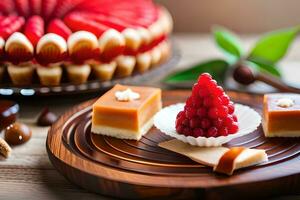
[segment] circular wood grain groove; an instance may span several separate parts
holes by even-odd
[[[81,177],[88,174],[104,184],[105,180],[122,183],[127,185],[134,186],[141,185],[152,188],[188,188],[201,188],[210,187],[210,181],[215,186],[224,186],[227,179],[233,180],[228,186],[241,183],[243,177],[254,176],[258,176],[257,181],[265,176],[266,180],[270,178],[263,174],[267,170],[271,170],[279,164],[292,163],[300,153],[300,144],[298,139],[292,138],[265,138],[261,126],[254,132],[242,137],[235,139],[225,145],[229,147],[236,146],[241,146],[252,148],[265,149],[270,161],[256,166],[247,168],[236,172],[233,177],[227,177],[213,173],[211,168],[202,166],[187,158],[178,154],[168,151],[157,146],[158,143],[172,139],[153,127],[140,141],[123,140],[91,133],[91,107],[93,100],[80,105],[63,115],[57,123],[53,126],[49,132],[47,140],[47,147],[50,159],[56,168],[73,182],[91,190],[95,191],[94,187],[89,187],[85,181],[77,180],[73,173],[71,176],[67,171],[73,168],[81,172]],[[236,101],[240,103],[249,105],[261,113],[261,96],[252,96],[245,94],[230,92],[230,96]],[[189,92],[177,91],[167,91],[163,93],[163,101],[165,106],[171,104],[184,101]],[[122,193],[120,194],[110,191],[109,195],[121,197]],[[107,177],[101,173],[103,169],[110,173]],[[105,193],[101,189],[101,185],[96,192]],[[255,182],[248,178],[250,183]],[[78,163],[71,160],[79,160]],[[116,171],[120,173],[118,178]],[[126,178],[122,177],[126,173]],[[234,177],[242,177],[242,179],[236,178]],[[189,182],[193,179],[193,183]]]

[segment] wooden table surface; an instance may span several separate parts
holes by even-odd
[[[20,121],[27,123],[33,130],[33,137],[29,142],[23,145],[13,148],[13,152],[10,158],[5,160],[0,156],[0,199],[42,199],[46,200],[51,199],[98,199],[105,200],[111,198],[98,195],[88,192],[70,183],[54,169],[49,161],[46,151],[45,144],[48,128],[43,128],[35,126],[36,118],[38,114],[45,106],[49,107],[52,111],[59,115],[66,111],[69,108],[79,103],[94,97],[99,96],[99,94],[86,95],[67,97],[44,98],[39,100],[35,99],[28,100],[24,99],[16,99],[21,106]],[[174,38],[182,52],[182,58],[178,66],[174,66],[174,70],[185,67],[202,60],[217,57],[222,57],[221,53],[215,46],[212,39],[209,35],[193,34],[175,34]],[[295,81],[299,80],[298,75],[300,71],[300,44],[300,40],[295,43],[286,59],[285,58],[281,64],[284,76],[290,80]],[[246,48],[250,48],[257,36],[243,36],[243,40]],[[146,84],[160,86],[158,79]],[[290,196],[283,199],[293,198],[296,196]],[[0,137],[4,137],[1,133]]]

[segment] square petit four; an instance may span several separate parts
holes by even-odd
[[[264,95],[263,110],[263,126],[264,132],[266,137],[300,137],[300,95],[296,94],[286,94],[278,93],[276,94],[268,94]]]
[[[145,134],[146,134],[153,125],[153,116],[162,108],[161,97],[161,90],[157,88],[145,87],[140,87],[121,85],[118,84],[98,99],[93,105],[92,120],[92,132],[96,134],[100,134],[125,139],[131,139],[138,140]]]

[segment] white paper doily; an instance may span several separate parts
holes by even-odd
[[[256,111],[249,107],[244,105],[239,104],[235,104],[235,113],[238,119],[239,131],[234,134],[229,134],[228,136],[210,137],[209,138],[203,137],[197,137],[197,138],[190,136],[185,136],[176,132],[175,125],[176,117],[178,113],[184,109],[184,103],[179,103],[164,108],[155,115],[154,120],[154,125],[162,132],[177,139],[189,144],[197,146],[207,147],[216,146],[220,146],[225,143],[226,143],[235,138],[240,137],[255,131],[261,122],[261,117]]]

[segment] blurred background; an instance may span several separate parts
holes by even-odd
[[[266,32],[294,26],[300,25],[300,11],[299,13],[300,4],[300,0],[209,0],[155,0],[156,2],[165,6],[171,12],[174,22],[174,32],[173,36],[181,51],[182,59],[176,67],[176,69],[183,69],[212,58],[225,58],[220,50],[215,44],[211,31],[213,25],[221,25],[238,34],[241,39],[245,52],[249,51],[255,44],[258,39]],[[300,64],[300,37],[298,36],[289,49],[286,55],[277,65],[281,72],[283,80],[300,86],[299,82]],[[252,88],[257,88],[254,84]],[[263,91],[269,91],[264,88]]]
[[[300,11],[299,13],[300,4],[300,0],[221,0],[156,0],[156,2],[163,4],[170,10],[175,22],[175,32],[209,32],[212,25],[217,24],[225,26],[239,33],[258,33],[285,27],[292,26],[296,24],[300,24]]]

